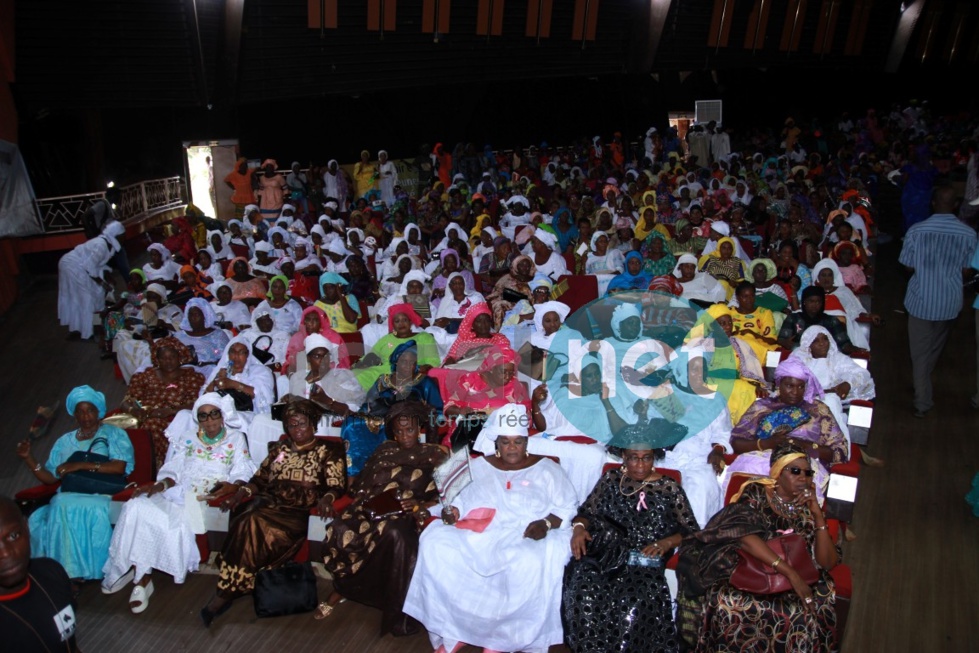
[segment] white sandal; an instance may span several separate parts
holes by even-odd
[[[110,595],[115,593],[121,590],[133,580],[135,576],[135,569],[131,568],[111,585],[106,585],[104,578],[101,584],[101,590],[103,594]]]
[[[130,605],[131,611],[135,614],[139,614],[146,610],[149,604],[149,599],[155,590],[151,579],[145,587],[141,585],[136,585],[133,590],[130,597],[130,604],[134,603],[137,605]]]

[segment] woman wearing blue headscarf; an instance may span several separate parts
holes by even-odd
[[[607,294],[610,295],[621,292],[636,291],[645,291],[654,276],[644,271],[644,262],[640,253],[635,251],[629,251],[625,257],[625,270],[613,278],[608,285]]]
[[[67,491],[62,486],[49,503],[32,513],[29,520],[32,556],[49,557],[58,561],[73,580],[102,579],[112,533],[109,512],[111,496],[107,494],[91,494]],[[79,428],[63,435],[55,442],[45,465],[38,462],[32,454],[29,439],[19,442],[16,454],[23,459],[38,480],[47,485],[62,483],[74,473],[93,473],[107,477],[130,474],[134,466],[133,447],[126,433],[117,427],[101,423],[106,411],[105,396],[86,385],[73,388],[66,398],[66,407],[77,423]],[[105,455],[108,459],[101,462],[77,462],[70,460],[77,451]]]
[[[555,212],[551,221],[551,225],[558,240],[558,252],[562,254],[567,253],[569,247],[573,245],[577,240],[579,236],[579,231],[573,219],[570,208],[562,207]]]
[[[393,404],[407,400],[420,401],[431,408],[431,416],[434,420],[442,411],[443,403],[436,380],[421,372],[418,365],[419,353],[418,344],[413,338],[397,346],[389,357],[390,373],[380,375],[368,391],[367,398],[358,415],[352,415],[345,420],[340,435],[347,444],[347,477],[357,476],[372,453],[387,437],[383,419]]]

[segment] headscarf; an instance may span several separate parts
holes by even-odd
[[[548,348],[556,332],[546,335],[543,324],[543,320],[546,314],[552,312],[556,313],[563,324],[570,313],[570,307],[562,302],[556,301],[549,301],[542,304],[538,304],[534,305],[534,315],[533,320],[537,331],[531,336],[532,344],[537,347],[543,349]]]
[[[803,398],[806,403],[811,403],[815,400],[821,398],[824,394],[823,388],[818,380],[809,368],[800,360],[796,358],[789,357],[778,365],[775,371],[774,378],[776,385],[784,378],[791,378],[801,380],[806,383],[806,390]]]
[[[233,429],[239,429],[245,426],[235,408],[234,400],[230,395],[226,396],[222,396],[216,392],[210,392],[201,395],[195,402],[192,409],[192,417],[195,423],[199,423],[198,416],[198,412],[201,407],[205,405],[213,405],[221,411],[224,425]]]
[[[845,288],[845,283],[841,272],[835,261],[831,258],[824,258],[817,263],[813,268],[811,273],[814,285],[818,283],[819,274],[823,270],[828,269],[833,273],[834,285],[838,288]]]
[[[660,275],[652,278],[647,289],[651,292],[659,292],[676,296],[681,296],[683,291],[683,287],[673,275]]]
[[[169,348],[176,351],[180,365],[185,365],[191,362],[193,358],[193,354],[190,348],[173,336],[166,336],[166,337],[154,340],[150,346],[151,354],[151,362],[154,367],[158,367],[159,363],[159,353],[164,349]]]
[[[182,281],[184,274],[189,273],[193,275],[194,279],[193,286],[189,286],[188,289],[193,292],[196,297],[201,297],[207,299],[213,298],[207,285],[202,280],[203,273],[191,265],[183,265],[179,271],[179,275]]]
[[[153,243],[147,247],[147,251],[157,251],[161,255],[164,264],[173,257],[170,250],[163,245],[159,243]]]
[[[647,289],[652,279],[651,275],[644,271],[643,266],[644,261],[640,253],[633,250],[628,252],[624,258],[624,267],[623,272],[615,276],[608,285],[607,292],[626,290],[643,290]],[[628,267],[628,260],[635,259],[639,261],[640,267],[640,271],[636,274],[630,274]]]
[[[325,272],[319,276],[318,283],[321,292],[324,285],[339,285],[341,288],[346,286],[347,282],[340,274],[333,272]]]
[[[242,257],[235,257],[230,261],[226,270],[225,277],[231,278],[235,275],[234,268],[235,264],[239,261],[241,261],[245,263],[247,271],[250,274],[252,270],[251,266],[246,258]]]
[[[612,312],[612,316],[610,321],[612,330],[616,338],[625,342],[621,336],[621,325],[627,319],[634,317],[641,319],[640,309],[634,304],[630,303],[619,303]],[[637,335],[633,340],[637,340],[642,334],[640,329]]]
[[[758,264],[763,265],[766,271],[766,281],[772,281],[777,275],[777,269],[774,263],[770,258],[764,257],[753,259],[749,264],[749,274],[753,274],[754,269]]]
[[[269,290],[266,295],[270,300],[273,296],[271,289],[272,284],[277,280],[282,281],[285,286],[286,290],[286,296],[288,297],[289,290],[290,286],[290,280],[285,276],[280,274],[272,277],[269,281]]]
[[[851,261],[851,265],[853,264],[862,265],[863,259],[861,248],[851,241],[841,241],[835,245],[831,253],[831,258],[838,263],[839,255],[841,251],[848,248],[852,250],[853,254]]]
[[[152,292],[156,294],[160,297],[162,301],[161,305],[165,305],[168,296],[168,292],[166,288],[161,284],[157,283],[148,284],[144,292],[144,298],[146,293]]]
[[[496,409],[489,414],[480,433],[481,439],[484,437],[494,443],[499,436],[510,437],[528,437],[530,421],[526,406],[515,403],[508,403]]]
[[[413,338],[399,345],[394,349],[389,357],[389,361],[391,373],[395,373],[398,360],[404,353],[414,352],[416,356],[416,361],[415,372],[418,368],[417,362],[418,348],[416,341]]]
[[[590,240],[590,248],[592,252],[596,251],[596,244],[599,238],[604,237],[608,240],[608,235],[603,231],[595,231],[592,236]],[[606,249],[606,255],[608,252]]]
[[[74,415],[76,408],[79,403],[86,402],[91,404],[96,407],[100,419],[104,417],[106,412],[106,402],[104,394],[87,385],[82,385],[74,388],[69,392],[66,398],[66,407],[69,414]]]
[[[551,250],[554,251],[557,246],[557,237],[552,233],[543,228],[538,227],[532,236],[541,242]]]
[[[480,238],[482,230],[486,228],[491,224],[492,220],[491,215],[484,213],[476,217],[474,226],[470,231],[470,240],[474,245],[477,244]]]
[[[142,269],[138,268],[133,268],[135,269],[130,270],[130,275],[135,274],[142,278],[144,284],[148,281],[145,273]]]
[[[213,251],[213,259],[223,259],[232,257],[233,253],[227,243],[227,240],[225,236],[221,231],[216,230],[206,231],[207,247]],[[214,235],[220,236],[219,237],[221,245],[220,249],[214,249],[212,239]]]
[[[417,313],[412,305],[407,303],[401,303],[388,306],[388,324],[390,333],[394,333],[394,324],[393,326],[394,317],[398,314],[405,314],[413,325],[417,327],[422,324],[422,319]]]
[[[798,446],[787,442],[776,447],[771,456],[771,464],[769,476],[754,479],[746,481],[732,499],[732,503],[736,503],[739,499],[749,484],[757,484],[767,487],[774,487],[782,471],[792,462],[801,459],[808,457]]]
[[[430,276],[421,270],[411,270],[405,274],[402,280],[401,285],[397,294],[401,296],[408,295],[408,283],[412,281],[420,281],[423,285],[423,290],[426,283],[430,280]]]
[[[738,247],[736,243],[732,238],[726,236],[717,240],[716,248],[707,255],[714,258],[721,258],[721,244],[727,243],[731,245],[732,248],[731,259],[738,259]],[[712,227],[717,224],[719,223],[713,223]]]
[[[693,264],[697,267],[698,259],[692,254],[684,253],[677,259],[677,263],[674,269],[673,274],[677,279],[681,278],[680,266],[684,264]]]
[[[315,333],[308,336],[304,339],[304,352],[308,354],[316,349],[321,348],[325,349],[329,352],[331,365],[335,365],[335,360],[338,350],[338,345],[332,342],[319,333]]]
[[[525,259],[531,263],[529,274],[532,279],[536,274],[537,270],[536,265],[530,257],[523,255],[521,255],[514,258],[510,267],[510,272],[513,276],[519,274],[518,269],[518,264]]]
[[[189,300],[186,305],[180,325],[180,329],[188,333],[192,328],[189,321],[189,313],[192,308],[197,308],[202,312],[205,328],[212,328],[216,322],[216,315],[208,301],[202,298],[195,297]]]

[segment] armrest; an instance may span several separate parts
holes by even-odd
[[[55,495],[60,485],[60,482],[50,485],[42,484],[28,488],[17,493],[14,498],[18,501],[32,500],[49,499]]]

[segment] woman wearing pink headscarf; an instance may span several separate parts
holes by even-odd
[[[278,165],[274,159],[266,159],[262,164],[262,174],[258,176],[259,189],[256,193],[260,196],[259,205],[262,216],[267,219],[273,219],[279,216],[284,202],[284,198],[287,187],[285,177],[277,172]]]
[[[744,414],[731,433],[731,445],[738,457],[730,467],[729,480],[734,472],[766,476],[770,465],[771,450],[785,442],[793,443],[805,449],[810,458],[817,461],[815,485],[820,503],[828,481],[829,469],[832,465],[847,461],[849,454],[845,437],[831,411],[821,400],[824,392],[818,380],[805,364],[797,358],[790,358],[779,364],[775,371],[776,397],[759,399]]]

